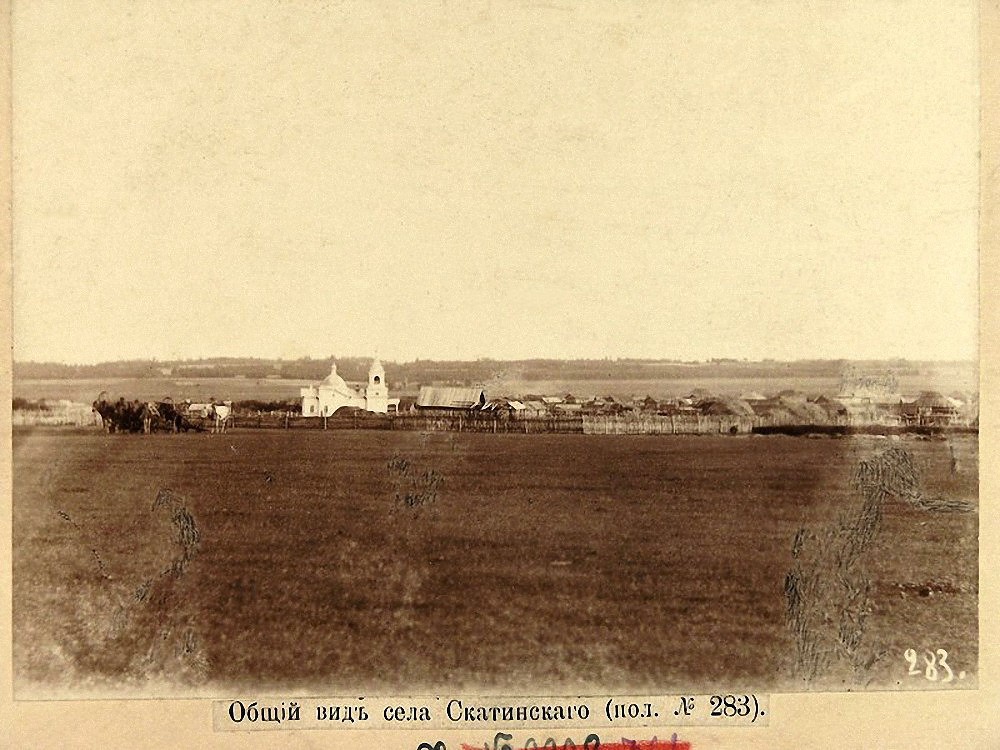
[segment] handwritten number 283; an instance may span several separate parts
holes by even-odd
[[[937,681],[939,677],[939,667],[947,674],[940,682],[947,683],[954,679],[953,671],[947,662],[948,654],[945,649],[937,649],[936,651],[926,650],[923,655],[924,668],[923,672],[926,679],[932,681]],[[909,665],[908,675],[918,675],[922,672],[917,666],[918,661],[917,652],[911,648],[904,651],[904,657]]]

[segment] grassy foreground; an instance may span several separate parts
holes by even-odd
[[[475,689],[534,695],[572,691],[637,693],[703,689],[916,688],[941,684],[908,674],[904,650],[947,649],[956,687],[974,686],[977,660],[977,512],[932,513],[893,498],[886,504],[877,535],[862,559],[872,604],[857,636],[873,663],[862,675],[832,652],[828,667],[808,683],[796,667],[797,637],[788,625],[785,583],[798,530],[822,531],[861,502],[849,484],[855,465],[889,443],[869,438],[716,437],[436,434],[352,431],[231,432],[225,435],[115,435],[39,429],[14,433],[14,666],[17,697],[126,692],[222,692],[242,687],[309,690],[317,694]],[[978,453],[975,436],[939,441],[903,441],[913,455],[926,494],[977,502]],[[815,612],[809,627],[833,629],[836,613]],[[835,632],[813,639],[836,646]]]

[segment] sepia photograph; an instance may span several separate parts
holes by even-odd
[[[978,2],[762,3],[378,2],[14,2],[12,7],[11,676],[15,701],[304,695],[646,695],[973,691],[980,687],[980,23]]]

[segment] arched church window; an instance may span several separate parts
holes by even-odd
[[[377,375],[375,375],[373,379],[373,381],[375,384],[379,384],[380,382],[380,377]]]

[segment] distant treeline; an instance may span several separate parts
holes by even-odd
[[[810,377],[839,377],[849,364],[892,370],[897,376],[919,374],[922,363],[901,360],[864,362],[842,360],[752,361],[717,359],[704,362],[634,359],[599,359],[556,360],[548,359],[511,360],[441,361],[419,360],[404,363],[384,362],[389,383],[439,383],[472,384],[501,380],[619,380],[652,379]],[[371,360],[367,357],[332,357],[324,359],[281,360],[253,358],[216,358],[177,361],[133,360],[80,365],[46,362],[14,362],[13,370],[14,379],[101,379],[124,378],[221,378],[242,377],[255,379],[274,378],[319,381],[329,373],[331,361],[335,361],[340,375],[350,381],[365,381]]]

